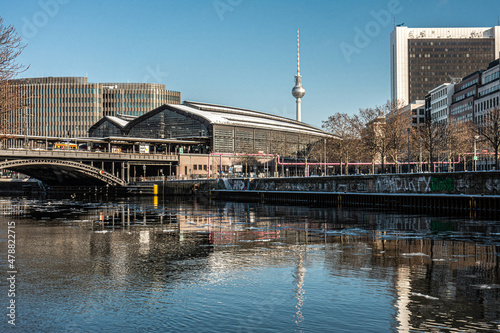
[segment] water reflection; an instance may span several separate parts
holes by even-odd
[[[304,266],[304,262],[303,255],[302,251],[298,253],[298,258],[296,270],[294,277],[296,281],[295,296],[297,302],[295,306],[297,310],[295,317],[295,322],[298,327],[301,327],[301,324],[304,319],[302,312],[304,302],[305,294],[304,285],[306,269]]]
[[[2,239],[6,239],[6,221],[16,220],[18,236],[17,254],[22,273],[19,296],[21,324],[32,330],[43,326],[47,331],[100,329],[109,325],[135,330],[144,328],[143,316],[148,313],[147,327],[154,331],[173,330],[222,331],[254,331],[265,328],[271,331],[326,331],[334,327],[339,331],[438,331],[442,330],[485,331],[498,330],[500,323],[500,285],[499,276],[500,222],[460,220],[365,210],[315,209],[310,208],[236,203],[152,202],[131,199],[108,203],[13,199],[0,201]],[[48,321],[57,315],[59,322]]]

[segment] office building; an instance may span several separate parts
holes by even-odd
[[[485,28],[414,28],[399,26],[392,31],[390,41],[391,75],[391,99],[401,101],[406,104],[412,101],[424,99],[428,92],[444,83],[455,82],[468,74],[487,67],[489,63],[498,57],[500,50],[500,26]]]
[[[450,106],[455,90],[455,84],[451,83],[443,83],[429,92],[430,96],[430,100],[431,106],[430,113],[431,121],[438,124],[442,125],[446,125],[449,121],[450,113]]]
[[[425,100],[417,100],[409,104],[404,107],[404,111],[410,112],[410,113],[412,120],[412,126],[419,126],[425,122]]]
[[[102,83],[103,111],[103,116],[115,116],[119,114],[133,116],[139,116],[148,112],[164,104],[180,104],[181,99],[180,92],[165,90],[165,84],[143,83]]]
[[[477,89],[477,96],[474,105],[474,120],[476,124],[480,124],[484,122],[487,112],[493,108],[500,107],[499,99],[500,95],[500,71],[499,58],[495,61],[491,62],[487,69],[482,72],[480,79],[480,84]]]
[[[14,113],[14,121],[10,122],[9,132],[19,134],[64,137],[81,137],[86,136],[90,127],[105,115],[116,115],[120,113],[126,115],[139,116],[165,103],[180,104],[180,92],[166,91],[164,84],[142,83],[89,83],[87,77],[42,77],[40,78],[23,78],[10,81],[15,85],[21,87],[24,93],[26,107]]]
[[[482,74],[480,70],[466,76],[459,82],[455,84],[454,91],[450,107],[450,120],[454,123],[460,123],[469,121],[473,121],[474,106],[480,84]]]

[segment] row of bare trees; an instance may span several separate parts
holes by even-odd
[[[385,104],[374,108],[360,109],[358,114],[350,115],[346,113],[338,113],[330,116],[323,124],[323,128],[328,132],[340,138],[340,140],[328,139],[327,156],[328,161],[341,163],[340,173],[347,172],[349,163],[355,162],[367,165],[373,174],[377,167],[379,172],[387,172],[388,166],[397,173],[406,164],[409,172],[411,162],[413,171],[422,171],[422,165],[429,171],[433,171],[437,165],[447,165],[447,170],[456,170],[455,165],[461,161],[461,168],[466,169],[466,162],[472,160],[476,141],[483,152],[485,149],[494,156],[495,167],[498,171],[498,156],[500,144],[500,108],[494,108],[488,113],[483,122],[474,124],[473,122],[440,124],[427,120],[418,126],[413,125],[411,110],[405,109],[401,102],[389,101]]]
[[[24,49],[26,45],[22,43],[21,37],[16,33],[15,29],[12,25],[8,26],[5,25],[2,18],[0,16],[0,140],[6,138],[5,133],[13,133],[20,128],[22,120],[18,113],[24,106],[24,100],[23,93],[20,87],[13,85],[11,80],[15,78],[20,73],[28,68],[18,63],[17,59]]]

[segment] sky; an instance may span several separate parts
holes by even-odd
[[[0,2],[0,13],[5,25],[13,25],[27,45],[18,61],[30,67],[18,77],[65,76],[86,76],[90,82],[145,82],[165,84],[167,90],[180,91],[182,100],[186,100],[226,105],[270,113],[295,119],[295,100],[291,93],[297,68],[296,30],[300,28],[300,69],[306,94],[302,99],[302,121],[318,127],[331,115],[341,112],[355,115],[361,108],[369,108],[384,104],[390,97],[390,35],[395,23],[413,27],[490,27],[499,24],[500,1],[426,0],[367,0],[349,1],[327,0],[138,0],[17,0]]]

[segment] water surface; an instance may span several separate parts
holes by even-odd
[[[499,276],[500,222],[411,215],[365,209],[317,208],[224,202],[204,203],[147,198],[108,202],[63,200],[0,199],[1,252],[6,258],[8,223],[14,221],[16,236],[16,330],[26,332],[94,332],[105,331],[138,332],[410,332],[500,332],[500,285]],[[7,317],[9,283],[4,277],[0,284],[0,300],[4,310],[0,330],[12,329]],[[10,268],[4,259],[0,268],[6,277]]]

